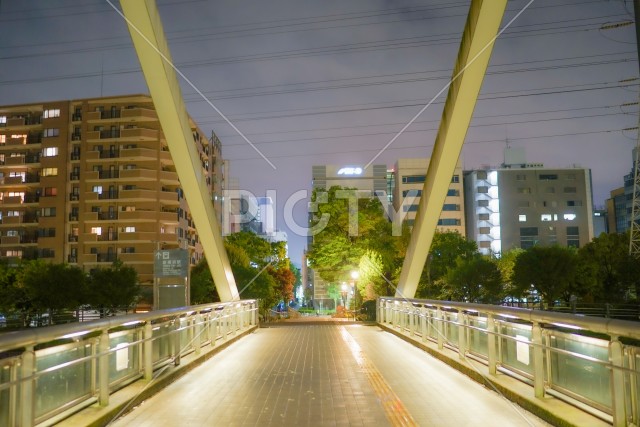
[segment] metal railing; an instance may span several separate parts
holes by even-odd
[[[153,380],[154,372],[168,365],[179,365],[181,357],[192,352],[199,356],[204,346],[215,346],[218,340],[224,340],[257,325],[257,300],[245,300],[154,311],[86,322],[65,324],[10,333],[0,334],[0,426],[16,426],[28,427],[43,423],[51,425],[96,402],[102,406],[108,406],[110,394],[140,379]]]
[[[499,306],[428,300],[411,300],[379,297],[376,313],[378,323],[399,331],[415,341],[432,342],[440,350],[447,348],[457,352],[460,359],[472,358],[488,365],[489,378],[499,371],[532,385],[532,396],[542,398],[547,394],[566,400],[618,427],[639,425],[640,416],[640,324],[634,322]]]

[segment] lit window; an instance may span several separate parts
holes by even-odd
[[[526,216],[525,214],[521,214],[518,216],[519,222],[526,222]]]
[[[44,217],[55,217],[56,215],[56,208],[54,207],[48,207],[46,208],[42,208],[41,211],[41,216]]]
[[[18,140],[17,142],[19,144],[23,144],[23,145],[27,143],[27,139],[28,135],[26,134],[12,134],[11,137],[12,140]],[[22,140],[20,143],[19,139],[20,140]]]
[[[101,227],[92,227],[91,230],[91,234],[101,235],[102,229]]]
[[[42,171],[41,175],[44,176],[57,176],[58,173],[58,169],[56,168],[43,168]]]
[[[542,214],[541,217],[541,221],[552,221],[552,215],[550,214]]]
[[[22,250],[7,250],[6,252],[6,256],[9,257],[22,257]]]
[[[6,216],[11,217],[18,217],[20,216],[20,212],[18,211],[8,211],[6,214]]]
[[[58,147],[48,147],[43,150],[43,156],[46,157],[50,157],[57,156],[58,154]]]
[[[571,221],[575,220],[576,216],[576,214],[571,213],[569,214],[564,214],[563,217],[566,220]]]
[[[102,194],[102,190],[103,190],[102,186],[93,186],[92,191],[93,192],[98,194]]]
[[[0,116],[0,124],[6,124],[7,122],[7,117],[5,116]]]
[[[529,194],[531,193],[531,189],[528,187],[519,187],[517,190],[518,193],[523,194]]]
[[[134,226],[127,226],[129,227],[124,227],[124,232],[125,232],[129,233],[134,232],[136,231],[136,227]]]
[[[59,129],[57,128],[47,128],[49,129],[44,129],[43,133],[43,137],[55,137],[59,136]]]
[[[0,135],[0,144],[5,144],[6,142],[6,135]]]
[[[44,110],[43,113],[43,118],[48,119],[46,118],[51,118],[60,117],[60,109],[50,109],[48,110]]]

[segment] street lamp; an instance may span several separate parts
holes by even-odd
[[[347,302],[347,298],[348,288],[346,283],[344,281],[341,286],[341,293],[343,302],[343,306],[345,310],[345,313],[347,313],[347,317],[348,319]]]

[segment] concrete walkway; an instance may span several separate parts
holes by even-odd
[[[457,426],[547,426],[544,422],[450,367],[409,344],[375,326],[344,323],[338,324],[334,318],[312,319],[262,325],[256,332],[233,344],[112,424],[119,426],[382,426],[388,425]]]

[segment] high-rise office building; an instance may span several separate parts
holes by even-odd
[[[624,186],[610,192],[610,199],[606,200],[608,218],[609,232],[614,233],[624,233],[631,228],[631,224],[633,200],[635,162],[637,149],[635,146],[632,151],[632,157],[633,161],[630,173],[623,177]]]
[[[482,170],[466,171],[464,177],[465,193],[467,200],[465,207],[466,213],[467,237],[476,241],[482,254],[496,254],[515,248],[526,249],[538,244],[545,245],[558,244],[562,246],[582,247],[593,239],[593,218],[591,174],[589,169],[575,167],[562,169],[546,168],[541,164],[529,164],[525,162],[523,151],[507,148],[505,152],[505,161],[500,168],[489,168]]]
[[[393,203],[396,215],[401,215],[403,219],[409,226],[413,226],[421,197],[430,158],[402,158],[397,161],[394,169],[395,181]],[[465,237],[464,196],[462,165],[458,162],[454,171],[437,225],[438,231],[455,231]]]
[[[119,96],[0,107],[0,257],[12,259],[42,258],[56,263],[67,262],[88,270],[98,266],[107,266],[117,259],[135,268],[142,284],[153,284],[153,253],[159,249],[185,248],[189,250],[192,264],[198,262],[203,253],[176,170],[151,99],[145,95]],[[222,197],[223,173],[220,142],[214,134],[210,139],[190,120],[194,144],[200,157],[201,174],[208,187],[218,218],[222,218]]]

